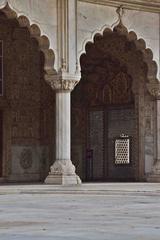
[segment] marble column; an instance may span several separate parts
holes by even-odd
[[[157,142],[157,161],[159,164],[159,175],[160,173],[160,99],[158,99],[156,100],[156,104],[157,118],[157,127],[156,125],[157,129],[156,133],[157,131],[157,137],[156,135],[157,140],[156,138]]]
[[[154,174],[154,178],[157,177],[158,177],[160,181],[160,100],[158,99],[156,99],[156,160],[152,170],[152,179]]]
[[[77,82],[73,80],[61,80],[58,85],[52,84],[52,88],[54,88],[56,92],[56,159],[52,166],[51,166],[49,174],[46,179],[44,183],[51,184],[68,185],[79,184],[82,182],[75,172],[75,167],[72,163],[71,158],[71,102],[70,104],[71,98],[71,92],[76,84]]]
[[[154,84],[148,84],[148,89],[151,94],[151,95],[155,97],[155,136],[156,152],[155,161],[152,170],[147,179],[150,182],[160,182],[160,84],[158,83]]]

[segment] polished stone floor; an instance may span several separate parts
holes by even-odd
[[[136,183],[107,183],[105,184],[87,184],[77,187],[62,187],[47,185],[0,185],[0,240],[103,240],[160,240],[160,184]]]

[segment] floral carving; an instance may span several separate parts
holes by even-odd
[[[156,83],[148,83],[147,86],[149,93],[153,96],[157,98],[159,98],[160,96],[160,83],[158,82]]]
[[[74,88],[78,83],[80,79],[80,78],[79,74],[74,74],[74,75],[61,71],[57,74],[57,73],[51,75],[47,75],[46,74],[45,79],[52,88],[52,89],[56,91],[61,91],[59,90],[63,91],[67,90],[68,91],[72,91]]]

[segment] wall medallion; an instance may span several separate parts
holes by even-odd
[[[28,169],[32,167],[32,161],[33,163],[32,157],[32,153],[31,149],[28,149],[26,148],[22,150],[20,157],[20,164],[23,169]]]

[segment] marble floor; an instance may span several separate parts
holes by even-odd
[[[0,240],[160,240],[160,184],[156,183],[103,183],[101,184],[83,184],[82,186],[62,187],[47,185],[0,185]]]

